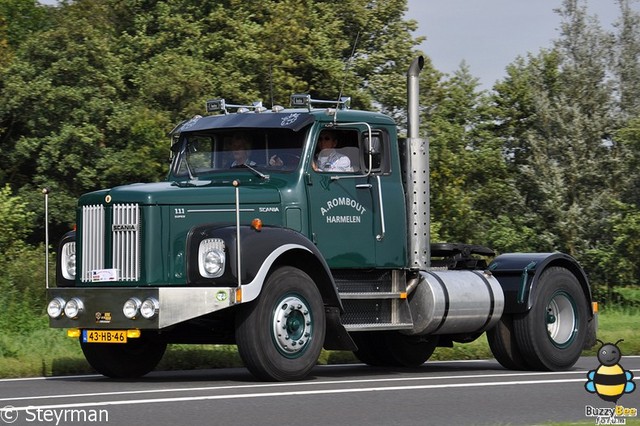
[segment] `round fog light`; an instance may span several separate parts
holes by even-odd
[[[67,317],[71,319],[76,319],[81,312],[83,311],[84,307],[82,301],[79,299],[74,297],[67,302],[64,308],[64,312]]]
[[[147,298],[142,304],[140,308],[140,312],[143,317],[147,319],[151,319],[155,317],[159,310],[159,302],[154,298]]]
[[[51,318],[55,319],[60,317],[64,311],[65,301],[60,297],[56,297],[50,301],[47,307],[47,312],[50,317]]]
[[[134,297],[127,300],[123,306],[123,313],[126,318],[130,319],[134,319],[138,316],[141,305],[141,301],[137,298]]]

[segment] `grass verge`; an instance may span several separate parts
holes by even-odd
[[[0,335],[0,378],[82,374],[94,372],[85,360],[77,340],[66,337],[66,330],[47,328],[45,319],[42,326],[32,331],[19,333],[9,332]],[[243,365],[234,345],[170,345],[158,369],[167,370],[237,367]],[[639,323],[640,312],[635,310],[610,309],[600,313],[598,338],[605,342],[614,342],[624,339],[619,345],[623,355],[640,355],[640,342],[635,325]],[[455,344],[453,348],[438,348],[430,359],[435,360],[487,359],[492,357],[486,338],[482,337],[473,342],[465,344]],[[319,360],[319,364],[336,364],[358,362],[351,352],[337,351],[323,351]],[[595,355],[598,348],[596,347],[584,352],[585,355]]]

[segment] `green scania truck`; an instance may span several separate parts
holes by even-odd
[[[169,343],[235,344],[247,368],[259,379],[280,381],[304,379],[317,362],[321,349],[353,351],[358,359],[373,366],[416,366],[425,362],[437,347],[473,341],[486,332],[493,354],[502,365],[510,369],[557,370],[572,368],[584,348],[594,345],[597,318],[587,277],[575,259],[561,252],[496,254],[487,247],[458,243],[430,243],[428,140],[419,136],[418,89],[423,57],[415,58],[408,71],[408,137],[399,139],[397,124],[384,113],[350,110],[348,97],[333,101],[315,100],[305,94],[291,96],[291,108],[229,105],[222,98],[207,102],[207,114],[181,123],[171,133],[172,163],[164,182],[126,185],[84,194],[77,203],[77,229],[66,234],[59,243],[55,285],[48,289],[50,327],[69,329],[68,334],[79,339],[85,358],[99,373],[112,377],[137,377],[154,370]],[[315,165],[320,133],[329,129],[337,141],[334,151],[350,160],[349,170],[318,170]],[[237,163],[237,137],[245,140],[244,161]]]

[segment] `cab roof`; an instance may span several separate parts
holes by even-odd
[[[194,132],[221,129],[236,129],[277,128],[290,129],[297,132],[314,122],[320,122],[329,123],[334,122],[334,114],[338,113],[335,123],[364,122],[374,124],[395,125],[394,121],[388,116],[378,112],[351,110],[301,109],[285,109],[278,111],[231,113],[206,116],[196,116],[178,125],[171,133],[176,134],[184,132]]]

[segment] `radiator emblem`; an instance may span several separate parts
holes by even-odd
[[[113,224],[112,226],[112,230],[113,232],[120,231],[137,231],[138,228],[136,224]]]
[[[99,323],[108,324],[112,321],[112,316],[110,312],[97,312],[95,313],[96,323]]]

